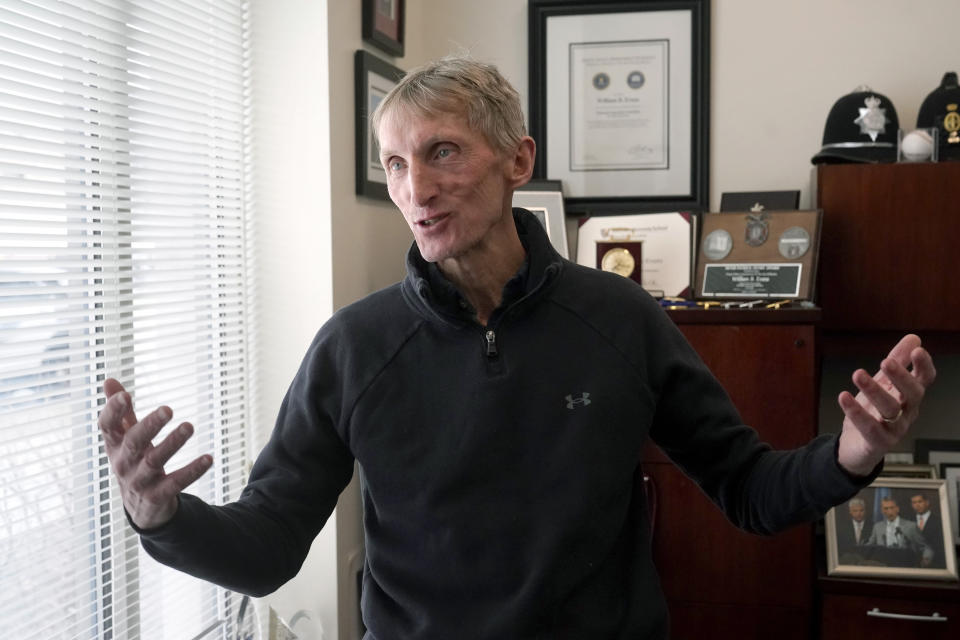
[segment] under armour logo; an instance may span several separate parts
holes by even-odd
[[[585,406],[591,404],[590,394],[585,392],[580,395],[582,396],[576,398],[571,395],[566,395],[567,408],[571,410],[575,408],[577,405],[581,405]]]

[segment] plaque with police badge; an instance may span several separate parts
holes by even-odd
[[[762,299],[766,298],[812,300],[816,276],[821,210],[769,211],[759,206],[750,211],[704,214],[701,221],[695,281],[695,297],[699,299]]]

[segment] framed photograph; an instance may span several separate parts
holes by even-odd
[[[362,36],[364,40],[395,57],[403,57],[404,51],[405,0],[362,0]]]
[[[960,545],[960,464],[946,463],[942,463],[943,477],[947,485],[947,490],[951,524],[954,535],[954,545]]]
[[[377,144],[370,129],[369,118],[380,102],[404,75],[403,71],[363,50],[358,50],[355,54],[355,87],[356,129],[355,133],[356,153],[356,194],[389,201],[385,172],[380,162]]]
[[[939,477],[935,466],[927,464],[885,464],[883,470],[880,472],[879,477],[919,478],[925,478],[936,479]]]
[[[531,134],[539,145],[534,176],[562,181],[569,211],[590,215],[647,212],[682,211],[702,212],[708,205],[709,0],[610,0],[602,3],[566,0],[529,0],[529,77]]]
[[[526,209],[535,215],[544,227],[555,250],[566,260],[569,256],[569,252],[566,228],[566,220],[561,183],[557,181],[532,180],[513,192],[513,207],[520,207]]]
[[[833,575],[919,579],[936,579],[956,581],[958,577],[954,539],[954,525],[949,516],[947,481],[943,479],[898,478],[879,478],[849,501],[831,509],[825,517],[828,574]]]
[[[915,441],[914,448],[916,463],[931,464],[937,467],[945,463],[954,464],[960,464],[960,440],[944,439],[928,439],[919,438]]]

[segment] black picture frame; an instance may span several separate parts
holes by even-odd
[[[362,0],[362,39],[392,56],[399,57],[404,57],[405,0]]]
[[[381,99],[405,75],[402,70],[363,50],[357,50],[355,54],[355,99],[356,191],[358,195],[389,201],[385,173],[380,165],[376,144],[370,129],[369,117]]]
[[[529,113],[531,134],[539,146],[533,176],[539,179],[563,179],[568,213],[591,215],[675,211],[703,212],[709,208],[709,98],[710,0],[607,0],[601,3],[582,0],[528,0],[529,60]],[[666,60],[690,60],[688,71],[680,63],[663,73],[668,80],[665,84],[667,124],[662,124],[664,136],[671,137],[675,127],[684,134],[676,139],[689,138],[689,145],[663,145],[674,160],[673,168],[658,168],[659,176],[634,167],[622,173],[602,170],[588,175],[591,182],[608,179],[618,185],[615,189],[586,187],[572,184],[565,176],[577,175],[578,181],[587,179],[586,170],[570,167],[554,168],[550,167],[551,145],[564,135],[577,140],[586,138],[570,133],[575,108],[555,105],[572,102],[571,58],[575,46],[618,43],[586,42],[606,37],[602,29],[576,36],[585,42],[569,43],[566,50],[570,55],[551,57],[548,53],[548,37],[552,22],[558,29],[564,20],[581,18],[588,21],[607,14],[626,14],[623,20],[639,22],[641,17],[651,16],[649,23],[658,23],[678,13],[690,16],[689,51],[682,45],[686,38],[678,40],[676,56],[665,55]],[[665,173],[687,186],[666,193],[636,185],[649,180],[651,184],[662,184]],[[548,110],[566,109],[567,117],[556,124],[548,121]],[[548,97],[567,84],[571,87],[565,100],[552,100]],[[668,82],[675,73],[689,78],[689,86],[680,89],[685,83]],[[668,118],[675,113],[689,113],[689,121],[682,117]],[[670,100],[674,94],[690,97],[688,106],[685,99]],[[550,64],[561,67],[547,71]],[[681,169],[688,166],[689,174]],[[641,39],[636,42],[654,42]],[[633,25],[623,27],[629,31]]]
[[[939,439],[917,438],[914,443],[915,462],[918,464],[938,464],[943,461],[937,459],[937,452],[952,453],[956,453],[958,458],[960,458],[960,440],[950,439]],[[930,460],[933,453],[934,460]]]
[[[767,211],[787,210],[799,210],[800,190],[784,190],[779,191],[733,192],[722,192],[719,212],[740,211],[752,211],[757,204]]]

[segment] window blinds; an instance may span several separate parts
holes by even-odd
[[[241,0],[5,0],[0,7],[0,637],[21,639],[228,638],[237,606],[233,595],[157,564],[144,554],[126,521],[96,424],[105,376],[120,378],[133,395],[140,416],[165,403],[174,409],[173,427],[183,419],[193,422],[197,433],[167,468],[172,470],[206,451],[214,455],[214,468],[188,490],[215,504],[238,496],[245,474],[245,338],[243,165],[245,106],[246,8]]]

